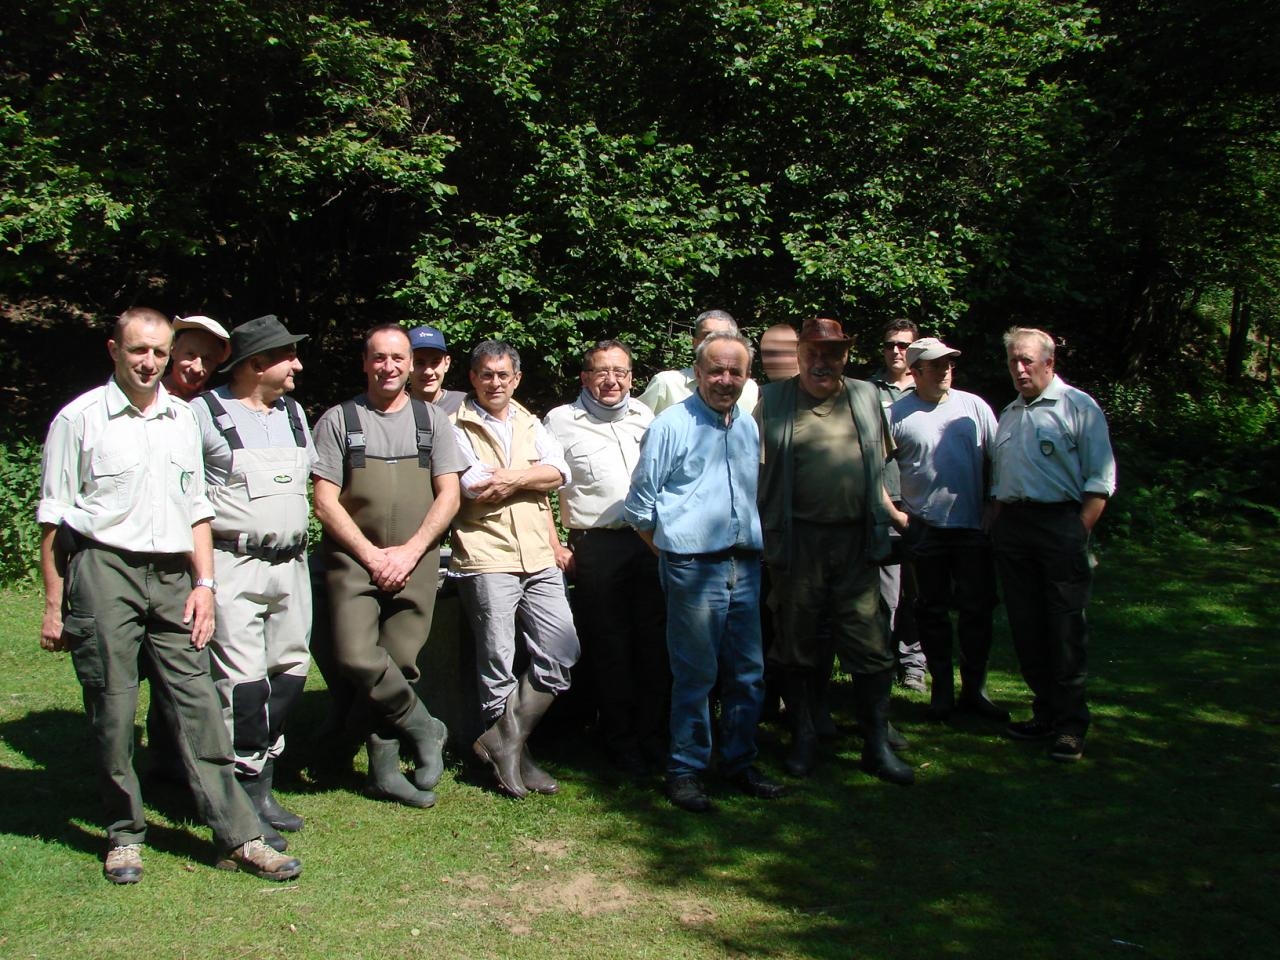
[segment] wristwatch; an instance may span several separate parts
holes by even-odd
[[[194,582],[194,587],[207,587],[212,593],[216,594],[217,590],[217,583],[215,579],[211,578],[197,578]]]

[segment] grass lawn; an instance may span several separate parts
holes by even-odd
[[[539,756],[563,781],[562,795],[511,802],[490,791],[482,774],[455,759],[432,810],[411,810],[363,798],[357,784],[323,788],[299,770],[326,696],[314,670],[277,792],[308,821],[291,845],[306,865],[299,882],[279,885],[212,869],[214,850],[181,796],[150,789],[146,879],[135,887],[113,887],[101,877],[102,836],[79,692],[68,656],[37,649],[39,597],[29,590],[0,591],[0,958],[128,958],[693,957],[1251,958],[1280,955],[1280,674],[1275,637],[1280,605],[1280,562],[1273,545],[1111,546],[1103,556],[1092,614],[1095,724],[1083,763],[1071,767],[1047,761],[1043,745],[1010,742],[974,720],[938,727],[925,722],[923,696],[897,696],[894,718],[912,740],[918,784],[907,790],[870,780],[857,769],[857,740],[846,733],[812,777],[772,804],[720,793],[717,813],[702,817],[674,812],[651,785],[629,785],[602,771],[589,740],[574,729],[540,742]],[[992,695],[1025,717],[1025,701],[999,613]],[[779,772],[779,733],[766,725],[760,737],[765,769]],[[838,720],[851,722],[847,683],[836,685]]]

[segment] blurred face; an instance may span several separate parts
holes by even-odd
[[[952,358],[944,358],[919,361],[910,369],[915,381],[917,395],[927,402],[936,403],[948,392],[952,384],[954,364]]]
[[[508,356],[499,357],[484,357],[478,366],[472,368],[469,374],[478,405],[491,415],[500,419],[505,419],[507,409],[521,378],[521,374],[515,371],[512,358]]]
[[[173,331],[167,323],[154,323],[135,319],[125,325],[119,341],[112,339],[108,341],[108,350],[114,362],[116,381],[135,406],[146,406],[156,394],[169,357]]]
[[[766,378],[770,381],[778,381],[788,379],[798,374],[799,368],[797,353],[797,333],[789,327],[773,327],[765,331],[761,339],[761,354],[763,367]]]
[[[259,382],[265,394],[277,397],[295,390],[295,375],[302,370],[303,366],[297,355],[296,347],[288,346],[259,357],[261,374]]]
[[[590,361],[590,369],[581,372],[581,382],[593,398],[605,405],[612,406],[620,402],[630,391],[632,377],[631,362],[624,350],[615,348],[593,352]]]
[[[224,356],[225,342],[208,331],[187,329],[176,336],[172,351],[170,376],[167,387],[184,399],[191,399],[201,392]]]
[[[1054,375],[1054,358],[1045,354],[1042,344],[1035,338],[1022,338],[1010,344],[1007,351],[1008,365],[1013,384],[1022,397],[1029,402],[1039,396],[1052,380]]]
[[[914,338],[909,330],[897,330],[888,334],[882,344],[885,370],[895,379],[900,378],[907,372],[906,355],[906,349],[913,342]]]
[[[370,340],[365,353],[363,368],[367,378],[367,392],[370,400],[376,406],[384,408],[398,398],[404,390],[412,363],[409,338],[403,331],[383,330],[375,333]]]
[[[708,406],[719,413],[728,415],[740,397],[748,376],[749,355],[746,347],[735,341],[727,340],[714,342],[704,353],[702,361],[694,366],[699,393]]]
[[[410,390],[414,396],[426,402],[434,402],[442,391],[444,377],[451,365],[451,358],[446,352],[433,348],[421,348],[413,351],[413,366],[410,377]]]
[[[805,341],[798,345],[800,386],[810,396],[820,400],[829,399],[841,390],[843,383],[843,372],[848,361],[849,348],[846,344]]]

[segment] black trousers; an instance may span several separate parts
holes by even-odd
[[[1032,692],[1034,717],[1053,723],[1059,732],[1083,736],[1091,723],[1086,691],[1088,630],[1084,611],[1091,597],[1092,575],[1088,546],[1089,536],[1080,520],[1080,505],[1074,502],[1058,504],[1004,503],[992,532],[996,560],[1015,650],[1023,677]]]

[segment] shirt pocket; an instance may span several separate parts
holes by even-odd
[[[198,472],[203,467],[200,462],[184,452],[175,452],[170,453],[166,491],[171,501],[181,505],[191,504],[197,486]]]
[[[577,483],[594,483],[602,480],[602,472],[606,466],[605,459],[610,452],[608,442],[600,438],[593,437],[576,442],[565,450],[566,460],[570,468],[571,476]]]
[[[111,508],[124,509],[131,506],[131,499],[141,467],[141,462],[136,454],[125,452],[95,455],[91,462],[90,470],[97,497]]]

